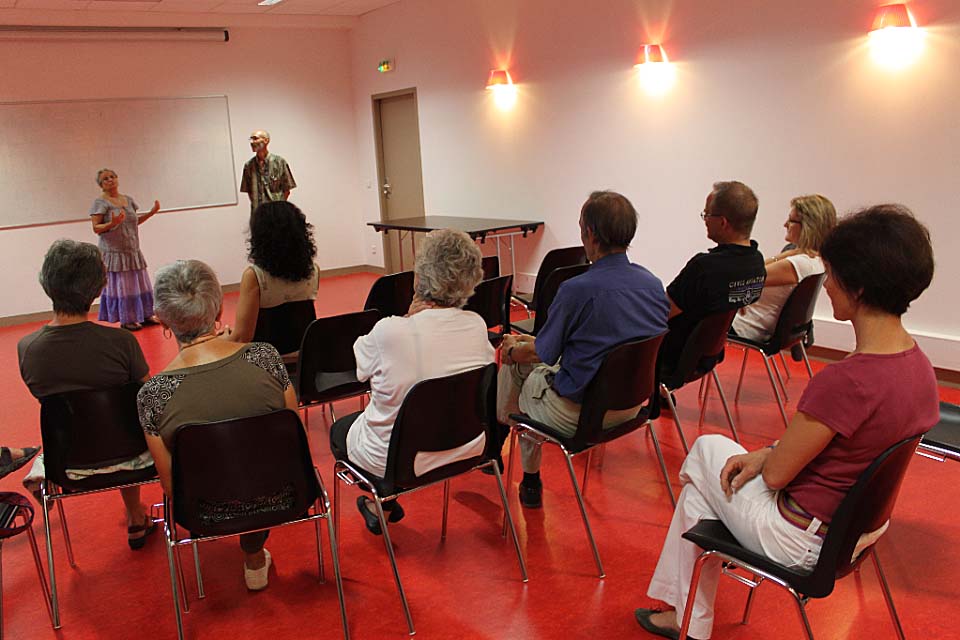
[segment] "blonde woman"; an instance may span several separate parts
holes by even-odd
[[[735,318],[730,333],[750,340],[765,341],[771,337],[784,304],[798,283],[806,277],[824,273],[824,266],[819,254],[822,243],[836,224],[836,211],[831,201],[822,195],[810,195],[792,198],[790,211],[784,224],[786,241],[795,246],[765,260],[767,275],[761,295],[758,301],[741,309]]]

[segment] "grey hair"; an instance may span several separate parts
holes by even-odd
[[[82,315],[88,313],[93,300],[100,295],[106,282],[106,272],[100,250],[93,244],[66,239],[59,239],[52,244],[45,255],[39,276],[40,284],[47,295],[52,301],[55,312],[71,315]]]
[[[109,172],[114,174],[115,177],[118,174],[114,170],[107,168],[103,168],[98,170],[96,179],[98,186],[101,186],[101,178],[104,173]]]
[[[482,279],[482,254],[474,241],[464,232],[451,229],[440,229],[427,234],[417,252],[415,267],[415,293],[424,300],[432,302],[443,307],[462,307],[473,293],[476,286]]]
[[[180,343],[190,342],[200,336],[213,331],[222,305],[222,290],[215,274],[211,267],[198,260],[180,260],[159,269],[155,275],[154,296],[155,300],[154,309],[159,318],[172,332]]]

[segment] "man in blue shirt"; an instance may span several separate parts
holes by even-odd
[[[579,221],[582,241],[591,266],[587,273],[563,282],[549,310],[547,320],[536,337],[507,335],[502,345],[502,365],[498,381],[498,418],[505,424],[510,413],[521,412],[568,435],[576,431],[584,392],[610,350],[625,342],[661,334],[666,331],[670,306],[661,281],[646,269],[629,261],[626,252],[637,228],[637,212],[626,197],[610,191],[599,191],[591,194],[582,207]],[[537,509],[542,503],[542,485],[539,473],[541,458],[539,444],[520,439],[524,478],[520,485],[520,499],[523,506]],[[604,426],[613,426],[636,416],[639,407],[608,412],[604,419]]]

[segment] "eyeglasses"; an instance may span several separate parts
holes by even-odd
[[[705,221],[707,218],[712,217],[725,217],[720,214],[716,214],[708,213],[704,210],[700,214],[701,219]]]

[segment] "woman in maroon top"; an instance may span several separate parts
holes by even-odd
[[[811,380],[798,405],[798,410],[779,443],[749,453],[728,438],[714,435],[701,437],[694,444],[679,474],[683,488],[647,595],[668,604],[667,610],[639,609],[634,613],[641,627],[654,634],[677,639],[693,567],[701,549],[680,536],[701,519],[720,519],[743,546],[782,564],[810,569],[816,563],[822,541],[834,511],[855,480],[878,455],[900,440],[926,432],[938,421],[938,392],[932,366],[901,323],[901,316],[932,280],[934,263],[928,230],[902,205],[879,205],[845,218],[828,237],[821,250],[828,277],[825,284],[836,320],[853,322],[857,348],[843,360],[830,365]],[[707,639],[712,632],[713,604],[720,572],[720,562],[707,562],[702,572],[689,631],[690,638]]]

